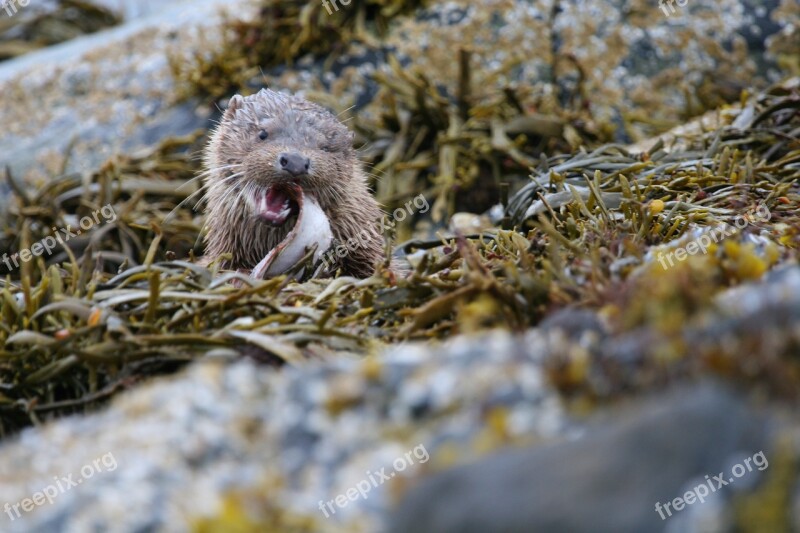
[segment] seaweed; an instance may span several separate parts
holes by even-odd
[[[408,278],[383,269],[365,280],[344,277],[298,281],[286,275],[262,282],[193,261],[201,252],[202,218],[192,207],[198,193],[196,160],[189,155],[203,140],[195,136],[168,140],[149,152],[111,160],[85,181],[76,175],[60,175],[34,193],[23,188],[6,172],[16,200],[0,239],[5,254],[24,249],[105,206],[112,206],[116,216],[63,243],[51,256],[40,255],[11,268],[2,284],[0,343],[0,435],[52,417],[91,409],[148,377],[170,372],[199,357],[250,357],[279,364],[299,365],[337,353],[364,355],[403,340],[431,340],[498,327],[522,332],[556,310],[570,305],[598,310],[609,317],[617,333],[652,324],[668,334],[710,306],[715,293],[752,278],[795,256],[800,239],[799,215],[800,148],[794,133],[800,122],[798,88],[787,82],[749,100],[739,116],[751,119],[675,141],[675,151],[659,142],[647,152],[633,153],[616,144],[540,160],[526,185],[507,202],[503,223],[474,236],[442,231],[435,239],[417,238],[398,245],[413,267]],[[708,253],[666,271],[653,254],[692,235],[699,227],[723,224],[758,204],[769,207],[770,223],[754,224]],[[580,367],[554,365],[551,377],[566,392],[582,385]],[[742,238],[760,232],[767,235],[758,249]]]
[[[173,75],[181,84],[183,98],[196,97],[213,101],[228,97],[235,91],[246,91],[252,79],[258,76],[260,70],[282,65],[290,66],[299,58],[309,54],[316,57],[325,56],[328,63],[333,62],[343,50],[345,43],[366,43],[375,46],[393,18],[413,11],[424,4],[424,0],[366,0],[338,8],[313,0],[302,2],[291,0],[263,0],[257,3],[258,16],[251,20],[228,19],[222,33],[222,44],[206,47],[187,58],[176,52],[169,57]]]
[[[81,35],[93,33],[119,24],[123,21],[120,16],[107,8],[82,0],[61,0],[56,8],[50,12],[37,12],[30,16],[25,16],[26,8],[17,3],[5,10],[0,18],[0,61],[32,52],[41,48],[66,41]],[[14,16],[6,16],[6,13],[14,13]]]

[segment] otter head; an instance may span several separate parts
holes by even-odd
[[[322,253],[335,241],[348,244],[348,252],[343,259],[338,251],[336,263],[348,275],[367,277],[384,258],[384,239],[377,226],[383,214],[369,188],[367,176],[361,168],[352,145],[353,134],[330,112],[299,97],[263,90],[249,97],[233,96],[205,151],[205,262],[228,255],[221,263],[224,268],[249,270],[266,263],[274,250],[285,250],[281,254],[293,257],[310,245]],[[273,274],[271,263],[268,268],[255,268],[260,273]]]
[[[341,199],[349,187],[342,177],[353,176],[356,158],[352,145],[353,134],[330,112],[301,98],[268,90],[262,90],[246,98],[239,95],[232,97],[219,126],[212,135],[206,158],[209,211],[222,208],[273,226],[282,226],[298,214],[297,191],[313,196],[324,209]]]

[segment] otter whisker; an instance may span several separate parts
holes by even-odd
[[[239,193],[241,189],[237,191],[237,187],[232,187],[227,190],[224,193],[222,197],[219,201],[221,205],[227,205],[225,202],[229,196],[234,195],[234,197],[238,196],[238,192]],[[237,205],[239,204],[235,204],[233,205]]]
[[[221,167],[210,168],[198,174],[196,178],[192,179],[196,179],[210,176],[212,174],[224,170],[232,169],[237,168],[243,166],[240,164],[229,164],[231,165],[219,166]]]
[[[246,202],[248,198],[252,198],[257,190],[256,184],[249,182],[244,184],[240,189],[238,194],[235,198],[234,205],[240,205],[240,202]]]
[[[216,184],[196,192],[192,196],[198,192],[204,192],[203,196],[195,205],[192,209],[196,209],[197,205],[205,201],[207,203],[214,198],[216,194],[216,190],[220,188],[220,184]],[[228,191],[226,191],[226,194],[223,194],[223,198],[226,196]]]
[[[378,181],[381,181],[385,179],[387,177],[385,176],[381,176],[377,174],[366,172],[365,173],[366,175],[374,178]]]
[[[212,189],[217,189],[227,182],[232,181],[241,177],[244,175],[244,172],[239,172],[225,178],[217,182],[212,185],[207,185],[206,187],[207,195]]]
[[[197,195],[204,192],[202,188],[197,190],[178,203],[164,218],[161,223],[162,227],[178,209],[182,208],[185,204],[193,199]],[[191,208],[195,210],[199,201]]]
[[[219,182],[220,184],[235,180],[244,176],[245,172],[241,171],[230,175],[224,178]]]
[[[345,109],[338,114],[337,113],[337,118],[341,116],[343,114],[347,112],[356,107],[356,104],[353,104],[353,105]]]
[[[364,144],[357,148],[354,147],[355,151],[357,152],[361,152],[366,151],[367,148],[376,143],[373,142],[375,141],[365,141]]]
[[[386,171],[381,169],[377,168],[377,165],[370,165],[370,166],[369,170],[382,173],[382,174],[386,174]]]
[[[192,208],[192,210],[196,210],[198,205],[208,194],[208,190],[201,187],[182,200],[166,215],[162,221],[162,225],[168,222],[174,213],[197,196],[202,193],[203,197],[198,200]],[[210,169],[178,186],[176,190],[179,191],[184,187],[202,178],[204,174],[209,173],[217,169]],[[245,172],[241,172],[224,179],[223,182],[230,178],[241,176]],[[236,164],[220,168],[232,168],[242,165]]]
[[[230,188],[222,192],[221,198],[216,197],[219,189],[220,189],[219,185],[213,185],[209,190],[205,197],[209,200],[209,206],[212,201],[217,205],[223,206],[226,205],[224,201],[236,188]]]
[[[199,180],[201,180],[205,177],[207,177],[219,169],[208,169],[187,180],[180,185],[178,187],[176,190],[179,190],[187,185],[191,184]]]
[[[246,198],[245,192],[249,193],[252,186],[249,182],[242,187],[238,191],[234,198],[233,205],[239,205],[244,196]]]

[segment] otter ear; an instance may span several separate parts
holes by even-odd
[[[243,104],[243,98],[240,94],[235,94],[229,101],[228,106],[224,114],[225,118],[232,118],[237,110],[241,108]]]

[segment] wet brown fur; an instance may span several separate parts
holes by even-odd
[[[378,229],[383,213],[368,187],[367,178],[352,146],[353,134],[330,112],[297,96],[263,90],[249,97],[234,96],[217,128],[213,132],[205,153],[206,256],[210,261],[225,253],[232,253],[232,260],[224,264],[225,268],[251,270],[273,248],[283,240],[295,224],[294,216],[281,226],[274,227],[257,220],[252,199],[257,189],[288,179],[275,165],[279,154],[288,151],[299,153],[310,159],[311,164],[307,175],[295,178],[306,193],[314,196],[329,219],[335,240],[344,243],[370,228],[367,240],[362,237],[357,246],[351,246],[347,255],[337,261],[345,274],[360,277],[369,277],[384,257],[384,240]],[[259,136],[263,130],[269,136],[264,141]]]

